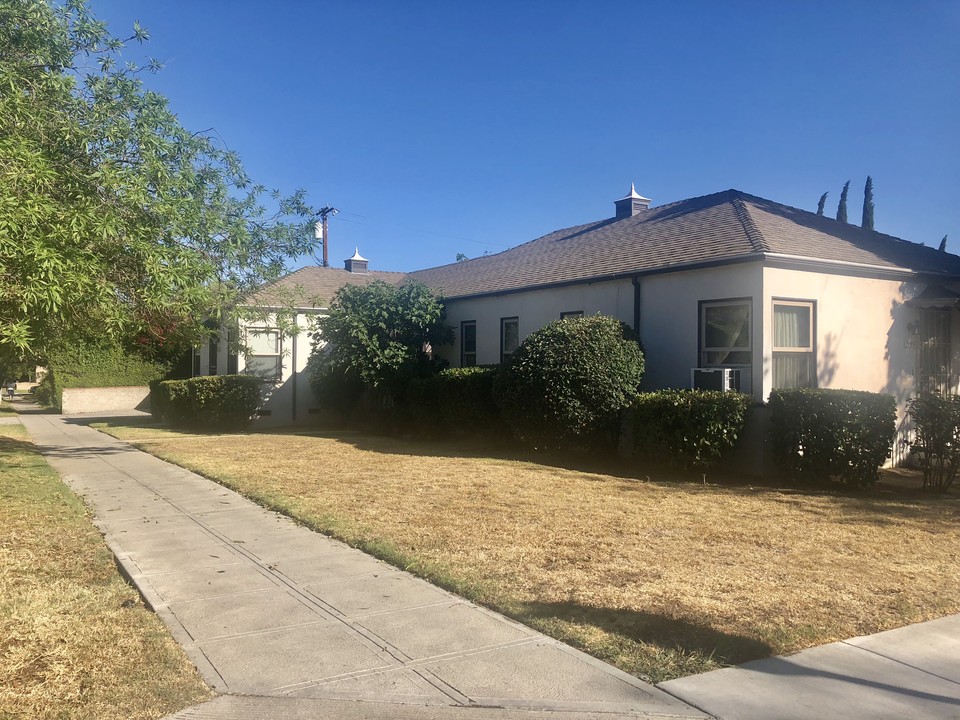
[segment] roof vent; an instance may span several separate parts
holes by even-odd
[[[622,199],[615,201],[615,205],[616,211],[615,218],[620,219],[634,216],[649,208],[651,200],[640,195],[636,192],[634,184],[632,182],[630,193]]]
[[[352,273],[368,273],[368,260],[359,255],[358,247],[357,249],[356,247],[354,256],[344,261],[346,270]]]

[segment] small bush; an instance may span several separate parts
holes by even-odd
[[[566,446],[570,440],[580,441],[609,429],[617,420],[620,412],[631,404],[636,395],[644,367],[643,354],[630,329],[615,319],[599,316],[554,321],[528,336],[495,382],[495,396],[508,425],[519,438],[537,446]]]
[[[330,356],[316,353],[310,356],[308,363],[308,373],[310,386],[322,409],[329,416],[335,416],[345,423],[349,421],[362,406],[365,387],[364,382],[340,365],[331,361]]]
[[[895,399],[889,395],[852,390],[793,389],[773,391],[770,396],[771,418],[770,439],[774,456],[782,468],[796,480],[816,484],[839,480],[851,487],[868,487],[876,483],[879,468],[890,454],[895,434]]]
[[[234,431],[247,428],[261,402],[262,381],[258,378],[244,375],[200,376],[183,380],[166,380],[151,385],[151,406],[164,422],[173,427]]]
[[[745,394],[695,390],[664,390],[655,392],[641,393],[633,403],[635,451],[641,458],[655,463],[685,470],[695,467],[706,467],[720,460],[724,453],[732,448],[743,429],[751,397]]]
[[[912,400],[909,405],[908,411],[916,426],[916,448],[919,452],[919,460],[924,476],[924,488],[939,492],[949,489],[954,482],[960,467],[960,397],[954,396],[944,397],[932,394],[924,394]]]
[[[497,435],[503,431],[499,411],[494,398],[494,383],[499,367],[467,367],[447,369],[432,377],[412,379],[407,385],[405,400],[409,421],[408,426],[416,433],[430,437],[443,437],[451,435]]]

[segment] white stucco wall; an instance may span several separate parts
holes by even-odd
[[[744,372],[742,391],[753,392],[759,388],[756,369],[762,366],[762,347],[760,342],[762,323],[760,303],[762,295],[762,271],[760,263],[745,263],[714,268],[641,277],[640,336],[646,350],[646,369],[643,385],[644,389],[690,387],[690,371],[699,365],[699,302],[743,298],[751,299],[753,368]]]
[[[317,403],[310,388],[309,379],[306,370],[311,348],[309,333],[312,319],[317,315],[317,311],[298,311],[293,318],[297,331],[281,337],[281,378],[275,383],[265,382],[263,390],[264,398],[260,416],[254,421],[254,427],[262,428],[312,422],[314,415],[309,411],[317,409]],[[241,333],[257,328],[274,329],[277,324],[274,316],[269,316],[262,319],[242,321],[240,325]],[[238,371],[244,373],[245,359],[242,352],[238,359]]]
[[[559,318],[561,312],[581,311],[586,315],[602,314],[611,316],[633,325],[633,287],[629,280],[587,284],[462,300],[448,300],[447,305],[447,323],[454,327],[455,344],[438,349],[438,355],[449,361],[452,366],[460,366],[461,321],[475,321],[477,333],[477,365],[498,364],[500,360],[500,318],[519,317],[519,335],[521,343],[530,333]]]

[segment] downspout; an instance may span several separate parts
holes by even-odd
[[[640,338],[641,303],[641,288],[639,275],[632,278],[632,283],[634,290],[633,324],[634,331],[639,341]]]
[[[297,341],[299,334],[299,329],[297,317],[297,313],[294,312],[292,318],[294,327],[296,331],[293,336],[291,354],[292,376],[291,390],[292,392],[292,422],[296,423],[297,417]],[[323,248],[326,249],[326,244]]]

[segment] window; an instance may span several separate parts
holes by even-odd
[[[784,301],[773,302],[773,363],[772,368],[774,389],[804,388],[813,388],[817,386],[816,364],[814,342],[814,303],[809,301]]]
[[[560,319],[562,320],[574,318],[582,318],[584,314],[582,310],[578,311],[569,311],[560,313]]]
[[[476,366],[477,362],[476,351],[476,321],[463,321],[461,324],[461,367],[469,367]]]
[[[700,367],[725,366],[750,366],[752,359],[751,330],[751,304],[749,299],[701,302],[700,307],[701,320],[700,329]]]
[[[282,371],[281,356],[281,338],[279,330],[266,328],[247,328],[246,333],[246,352],[245,373],[258,376],[265,380],[280,380]]]
[[[201,349],[198,345],[193,348],[192,363],[192,376],[195,377],[201,376]]]
[[[519,345],[519,321],[518,317],[509,317],[507,318],[501,318],[501,348],[500,359],[501,363],[507,362]]]
[[[234,330],[228,328],[227,335],[227,374],[237,374],[238,370],[238,355],[236,345],[236,334]]]
[[[950,311],[938,309],[920,309],[920,315],[917,372],[918,392],[931,392],[943,395],[948,394],[952,390],[950,351]]]

